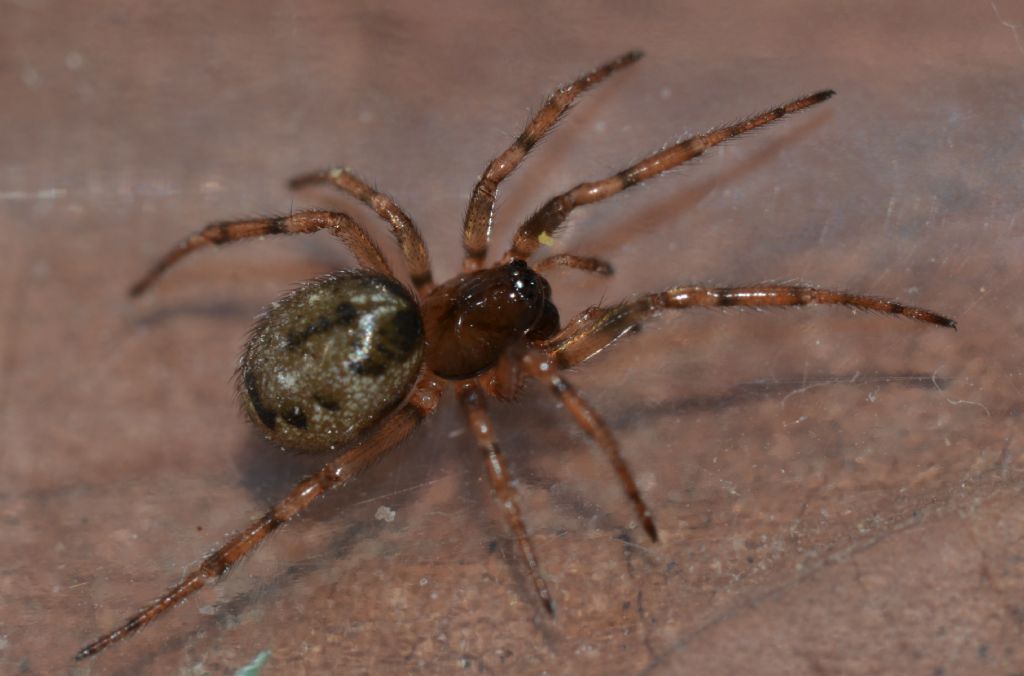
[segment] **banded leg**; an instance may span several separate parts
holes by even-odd
[[[165,271],[183,257],[198,249],[211,245],[219,245],[238,240],[275,234],[311,233],[327,228],[348,246],[361,266],[389,276],[394,276],[380,250],[363,228],[346,214],[326,211],[304,211],[287,216],[212,223],[182,240],[156,263],[129,291],[132,296],[140,296]]]
[[[563,330],[549,340],[537,345],[562,369],[576,365],[588,359],[643,322],[667,309],[686,309],[694,307],[751,307],[756,308],[816,305],[843,305],[856,309],[902,316],[919,321],[956,329],[956,321],[931,311],[880,298],[806,286],[780,285],[754,285],[745,287],[711,288],[696,286],[679,287],[660,293],[650,294],[609,307],[593,307],[583,311],[569,322]]]
[[[376,190],[370,186],[361,178],[344,168],[334,168],[326,171],[307,174],[292,179],[289,184],[291,188],[301,188],[309,185],[328,183],[355,197],[371,208],[382,218],[390,224],[392,234],[398,242],[409,268],[411,281],[421,296],[427,294],[434,287],[427,247],[420,232],[412,220],[391,197]]]
[[[614,436],[598,413],[587,404],[572,386],[558,374],[554,363],[545,357],[530,354],[523,357],[522,364],[528,373],[548,385],[554,395],[559,398],[578,424],[591,439],[595,443],[605,451],[619,479],[628,498],[631,502],[644,529],[653,542],[658,542],[658,537],[652,514],[641,496],[630,469],[622,457],[620,448]]]
[[[465,252],[464,271],[472,271],[482,268],[487,253],[497,186],[518,167],[526,155],[568,110],[578,96],[616,71],[637,61],[644,55],[638,51],[631,51],[605,64],[551,94],[543,106],[533,118],[513,144],[491,162],[474,188],[465,216],[463,241]]]
[[[602,275],[609,276],[613,274],[613,269],[610,263],[598,258],[565,254],[556,254],[543,259],[533,266],[535,271],[540,272],[557,267],[563,267],[577,269]]]
[[[826,100],[834,94],[830,89],[793,101],[731,125],[719,128],[706,133],[688,138],[657,152],[610,177],[594,182],[581,183],[570,190],[551,199],[527,220],[516,232],[512,247],[504,254],[503,263],[512,258],[527,258],[539,247],[540,239],[553,237],[574,208],[606,199],[626,189],[656,176],[702,154],[708,149],[729,139]]]
[[[217,580],[275,530],[302,512],[316,499],[328,491],[345,485],[408,435],[424,417],[433,412],[443,390],[443,383],[428,373],[422,377],[408,402],[361,442],[324,466],[321,470],[297,484],[290,493],[263,516],[232,536],[216,551],[209,555],[177,585],[127,620],[124,624],[81,649],[75,656],[76,661],[88,658],[134,633],[209,583]]]
[[[496,493],[507,522],[514,535],[518,548],[526,563],[530,579],[545,609],[549,614],[554,615],[554,604],[546,582],[540,570],[539,563],[524,524],[518,502],[518,494],[511,480],[509,469],[504,453],[499,448],[487,410],[484,396],[478,385],[467,381],[456,388],[457,395],[479,446],[485,455],[485,462],[491,483]]]

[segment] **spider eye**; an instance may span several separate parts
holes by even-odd
[[[546,281],[530,269],[524,261],[518,259],[508,265],[511,269],[509,277],[514,296],[532,306],[537,305],[548,297],[549,288],[546,287]]]

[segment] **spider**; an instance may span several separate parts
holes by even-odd
[[[184,239],[156,263],[131,290],[133,297],[142,294],[163,272],[185,256],[204,247],[272,234],[329,231],[354,253],[360,268],[332,273],[306,282],[266,308],[256,321],[238,368],[239,393],[248,418],[275,444],[298,451],[336,454],[319,471],[298,483],[287,496],[205,558],[177,584],[117,628],[81,649],[75,659],[90,657],[139,630],[207,584],[218,579],[262,541],[328,491],[345,485],[408,435],[435,410],[445,390],[451,385],[484,458],[487,473],[539,601],[552,616],[556,609],[522,516],[515,487],[488,416],[487,398],[512,399],[527,377],[541,381],[609,460],[649,540],[658,541],[654,519],[609,427],[561,373],[582,363],[663,310],[702,307],[788,307],[814,304],[847,306],[955,328],[955,321],[930,311],[879,298],[801,285],[758,284],[725,288],[679,286],[609,305],[588,308],[562,325],[543,271],[559,266],[608,275],[612,266],[597,258],[567,254],[552,255],[531,266],[529,262],[541,244],[550,243],[574,208],[604,200],[696,157],[717,144],[829,99],[835,92],[826,89],[729,125],[676,142],[611,176],[581,184],[550,199],[517,229],[511,247],[490,267],[485,266],[497,189],[583,92],[643,57],[635,50],[620,56],[552,93],[517,139],[490,163],[472,191],[464,220],[462,273],[437,286],[433,279],[426,246],[414,222],[390,197],[375,190],[348,169],[338,168],[297,177],[291,187],[328,183],[369,205],[388,223],[408,267],[410,289],[398,280],[368,232],[344,213],[318,210],[277,217],[213,223]]]

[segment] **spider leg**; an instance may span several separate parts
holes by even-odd
[[[565,254],[556,254],[543,259],[533,266],[535,271],[540,272],[557,267],[573,268],[606,276],[613,274],[613,269],[610,263],[598,258]]]
[[[333,168],[326,171],[310,173],[292,179],[288,184],[293,188],[301,188],[312,184],[329,183],[355,197],[370,207],[382,218],[390,224],[392,233],[399,244],[409,268],[411,280],[421,296],[426,295],[434,286],[427,247],[420,232],[412,220],[391,197],[372,188],[365,181],[345,168]]]
[[[646,320],[667,309],[686,309],[696,307],[750,307],[757,308],[814,305],[844,305],[856,309],[902,316],[915,320],[956,329],[956,321],[925,309],[909,306],[890,300],[807,286],[762,284],[743,287],[728,287],[712,288],[696,286],[677,287],[664,292],[645,295],[608,307],[592,307],[582,312],[567,323],[566,327],[552,338],[537,345],[553,359],[561,370],[585,361]]]
[[[545,356],[529,354],[522,358],[522,364],[528,373],[548,385],[555,396],[559,398],[581,428],[607,455],[646,532],[653,542],[658,542],[658,537],[652,514],[640,494],[639,490],[628,466],[622,457],[620,448],[614,436],[601,417],[577,392],[570,383],[558,374],[555,364]]]
[[[305,211],[286,216],[212,223],[182,240],[158,261],[129,291],[132,296],[140,296],[165,271],[183,257],[198,249],[211,245],[218,245],[243,239],[275,234],[313,233],[322,229],[329,229],[350,248],[361,266],[389,276],[394,276],[380,250],[361,226],[344,213],[321,211]]]
[[[582,183],[568,191],[552,198],[519,227],[515,235],[512,246],[503,257],[503,263],[513,258],[527,259],[538,247],[541,239],[553,237],[574,208],[606,199],[626,189],[680,165],[700,155],[708,149],[729,139],[826,100],[835,93],[830,90],[825,90],[790,102],[733,124],[685,139],[651,155],[610,177],[594,182]]]
[[[464,271],[472,271],[481,268],[487,253],[497,186],[517,168],[527,154],[568,110],[578,96],[616,71],[637,61],[643,56],[642,52],[632,50],[553,92],[513,144],[491,162],[476,185],[468,205],[464,225],[463,241],[465,252]]]
[[[530,579],[545,609],[549,614],[554,615],[554,604],[546,582],[540,570],[539,563],[523,521],[518,502],[518,494],[511,480],[509,469],[505,456],[498,446],[486,406],[484,394],[476,383],[468,381],[456,388],[458,398],[468,419],[471,430],[485,456],[485,462],[491,483],[496,493],[507,522],[515,537],[518,548],[526,563]]]
[[[520,367],[522,352],[515,346],[504,353],[493,367],[477,376],[475,380],[485,394],[502,401],[510,401],[515,399],[525,381],[526,375]]]
[[[84,647],[75,656],[76,661],[90,657],[139,630],[207,584],[218,579],[243,557],[249,553],[271,533],[307,508],[314,500],[328,491],[345,485],[408,435],[422,419],[433,412],[443,391],[444,383],[428,372],[420,380],[406,404],[395,412],[363,440],[326,465],[318,472],[298,483],[289,494],[261,517],[233,535],[219,549],[205,557],[201,563],[187,574],[182,581],[129,619],[121,626]]]

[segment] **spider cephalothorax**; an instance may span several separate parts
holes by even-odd
[[[522,260],[516,259],[507,264],[465,273],[434,289],[423,301],[423,311],[427,340],[427,367],[441,377],[456,380],[471,378],[495,366],[510,347],[520,342],[545,340],[558,332],[558,313],[550,298],[551,288],[547,281]]]
[[[523,377],[540,379],[610,461],[642,527],[653,541],[659,539],[653,518],[609,428],[562,375],[663,310],[731,306],[757,307],[840,304],[953,328],[956,323],[936,313],[878,298],[800,285],[757,284],[725,288],[681,286],[581,312],[562,327],[543,271],[558,265],[608,275],[612,268],[602,260],[569,254],[553,255],[532,265],[528,262],[542,243],[552,240],[573,208],[602,200],[681,164],[728,139],[828,99],[833,92],[823,90],[730,125],[677,142],[602,180],[582,183],[548,201],[518,229],[509,249],[493,267],[485,267],[496,189],[584,91],[642,56],[631,51],[554,92],[512,145],[492,161],[473,190],[464,221],[464,272],[435,287],[426,247],[415,224],[396,203],[344,168],[299,177],[292,186],[327,182],[365,202],[389,223],[407,265],[413,292],[398,281],[377,246],[362,227],[342,212],[306,211],[283,217],[215,223],[188,237],[166,255],[131,290],[139,295],[165,270],[183,256],[205,246],[272,234],[329,231],[349,246],[361,267],[309,281],[269,307],[256,323],[239,368],[240,394],[249,417],[274,443],[307,452],[336,452],[321,470],[301,482],[261,518],[232,536],[175,586],[116,629],[83,648],[75,658],[86,658],[131,634],[226,571],[267,536],[329,490],[344,484],[410,433],[422,419],[433,412],[449,382],[455,390],[529,574],[529,578],[544,607],[553,614],[555,606],[520,513],[518,499],[486,409],[486,396],[513,397]]]

